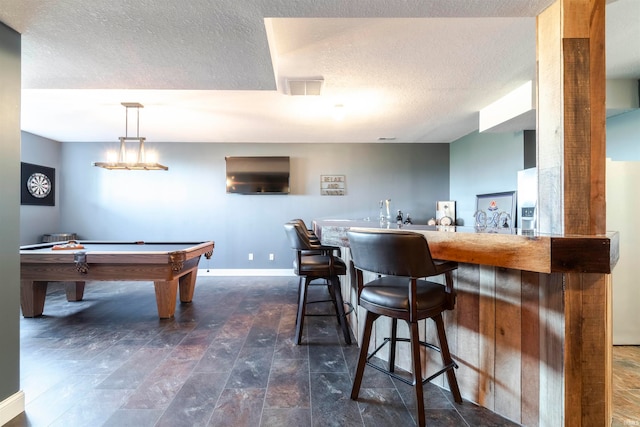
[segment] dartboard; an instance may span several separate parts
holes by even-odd
[[[48,176],[42,173],[37,172],[29,176],[26,183],[27,188],[29,192],[33,197],[40,198],[44,198],[51,192],[52,186],[51,181]]]

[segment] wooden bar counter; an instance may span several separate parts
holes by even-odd
[[[401,229],[425,234],[434,258],[459,262],[455,276],[457,296],[456,309],[444,314],[449,344],[459,368],[456,372],[463,397],[525,426],[611,425],[611,361],[612,357],[611,272],[618,259],[618,233],[595,236],[551,236],[511,229],[494,229],[478,230],[473,227],[453,227],[409,225]],[[343,258],[350,263],[347,234],[348,229],[381,229],[378,221],[315,220],[314,229],[324,243],[343,247]],[[343,277],[342,282],[343,299],[357,308],[357,293],[351,277]],[[361,337],[361,325],[357,319],[364,319],[364,311],[358,308],[350,314],[349,320],[357,340]],[[378,344],[389,334],[390,324],[378,321],[372,339]],[[430,321],[419,325],[427,341],[435,342],[435,328]],[[400,348],[397,360],[399,366],[407,370],[410,365],[409,350]],[[438,357],[430,352],[424,367],[427,371],[438,362]],[[407,334],[406,326],[401,324],[400,337]],[[438,385],[446,388],[446,382],[436,380]],[[398,229],[398,225],[390,224],[389,229]]]

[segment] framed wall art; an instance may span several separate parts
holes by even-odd
[[[21,163],[21,205],[28,205],[55,206],[55,169],[48,167],[22,162]]]
[[[493,228],[510,228],[514,227],[516,220],[516,191],[482,194],[476,196],[476,212],[475,217],[477,226]]]
[[[320,175],[321,195],[338,196],[344,196],[346,193],[346,186],[345,188],[346,179],[345,175]]]

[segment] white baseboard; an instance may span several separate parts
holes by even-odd
[[[25,397],[23,391],[18,391],[18,392],[9,397],[0,403],[0,426],[4,425],[17,416],[25,410]]]
[[[197,273],[198,276],[295,276],[292,269],[199,269]]]

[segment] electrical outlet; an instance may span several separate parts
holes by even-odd
[[[269,259],[270,261],[274,261],[275,258],[273,253],[270,253],[269,255]]]
[[[249,253],[248,256],[248,260],[251,261],[253,260],[253,253]]]

